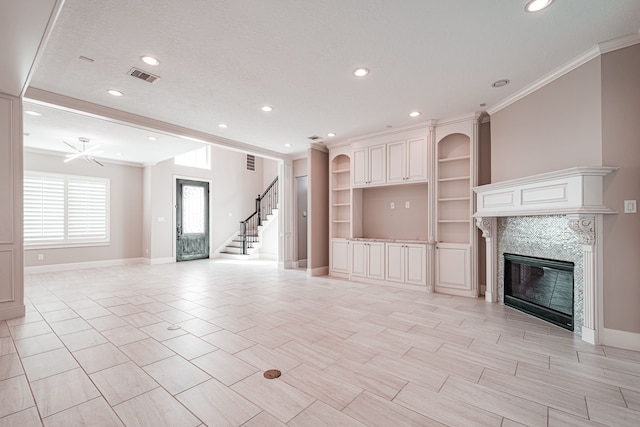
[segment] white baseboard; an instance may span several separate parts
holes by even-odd
[[[25,316],[25,304],[16,304],[18,305],[13,305],[6,307],[0,308],[0,321],[5,320],[17,318]]]
[[[307,275],[312,277],[321,276],[325,276],[329,274],[329,267],[327,266],[323,266],[325,267],[321,267],[312,269],[307,268]]]
[[[636,351],[640,351],[640,333],[631,332],[612,329],[604,328],[599,332],[600,345],[604,345],[614,347]]]
[[[172,263],[176,262],[175,258],[171,257],[166,257],[164,258],[156,258],[146,259],[145,263],[149,264],[150,265],[165,264]]]
[[[129,258],[125,259],[117,259],[74,263],[55,264],[40,266],[24,267],[25,274],[40,273],[56,272],[74,270],[103,267],[142,264],[146,263],[147,258]]]

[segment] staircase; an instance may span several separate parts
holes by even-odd
[[[258,254],[258,250],[261,246],[262,232],[267,225],[272,221],[277,218],[278,209],[278,177],[276,177],[263,193],[256,198],[256,210],[245,220],[240,222],[240,228],[238,232],[224,250],[220,252],[220,258],[243,259],[250,259],[257,258]]]

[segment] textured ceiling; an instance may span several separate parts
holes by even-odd
[[[241,0],[213,1],[209,0],[103,1],[66,0],[30,85],[36,88],[287,154],[304,151],[310,142],[306,137],[316,134],[328,140],[327,132],[335,132],[340,140],[417,120],[447,118],[488,108],[601,42],[638,31],[640,24],[640,2],[636,0],[556,0],[548,9],[536,14],[524,13],[525,0],[347,0]],[[153,85],[127,76],[126,72],[134,66],[162,77]],[[140,55],[155,55],[162,63],[155,68],[140,62]],[[359,80],[350,73],[359,65],[371,69],[370,75]],[[495,90],[490,83],[506,78],[512,80],[510,85]],[[124,91],[124,96],[116,99],[105,92],[112,88]],[[423,113],[418,119],[410,119],[407,114],[415,109]],[[268,103],[275,111],[265,114],[259,108]],[[80,61],[79,56],[93,58],[93,62]],[[228,129],[219,129],[218,123],[228,123]]]

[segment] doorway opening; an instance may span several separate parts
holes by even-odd
[[[296,197],[296,239],[297,252],[296,257],[298,268],[307,268],[307,213],[308,207],[307,203],[308,187],[308,176],[295,177]]]

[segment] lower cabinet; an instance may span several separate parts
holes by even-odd
[[[435,288],[436,292],[441,292],[455,295],[470,296],[474,296],[471,284],[471,246],[466,244],[438,243],[436,250],[436,279]]]
[[[351,249],[351,268],[350,277],[355,278],[363,278],[389,281],[422,286],[426,286],[427,280],[427,271],[426,248],[425,244],[390,243],[370,241],[353,241],[350,243]]]
[[[373,242],[351,241],[352,255],[352,263],[351,276],[376,279],[384,279],[384,242]]]
[[[331,258],[330,271],[336,273],[340,273],[349,274],[349,241],[345,239],[332,239],[331,244]]]
[[[426,265],[426,245],[420,244],[386,243],[386,280],[410,284],[425,286],[427,282]]]

